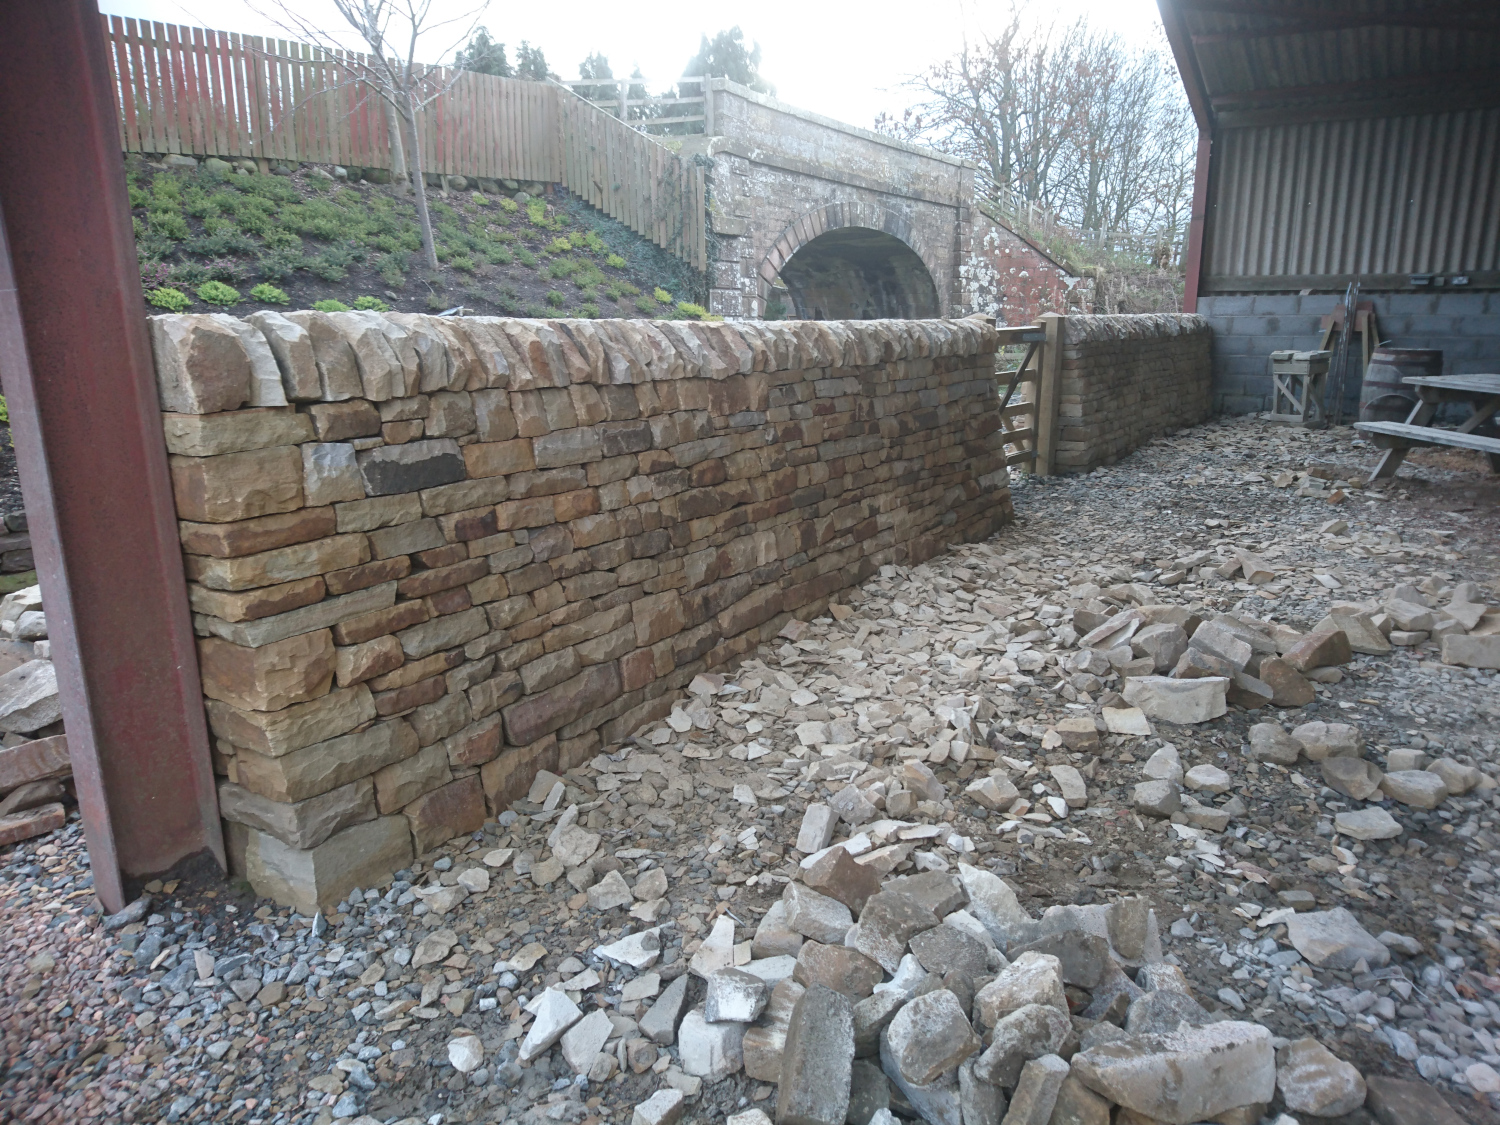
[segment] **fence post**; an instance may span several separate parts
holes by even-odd
[[[1046,333],[1041,359],[1035,418],[1036,432],[1036,458],[1033,471],[1037,476],[1049,476],[1053,474],[1056,445],[1063,344],[1066,318],[1059,313],[1043,313],[1040,318]]]
[[[706,75],[699,80],[700,89],[704,99],[704,132],[706,136],[716,135],[715,130],[716,126],[714,110],[714,100],[713,79]]]

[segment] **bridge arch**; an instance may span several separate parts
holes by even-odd
[[[803,214],[780,234],[762,260],[758,276],[760,312],[764,313],[778,279],[785,287],[793,305],[787,315],[808,319],[922,318],[939,316],[942,312],[934,258],[906,218],[883,208],[855,202],[832,203]]]

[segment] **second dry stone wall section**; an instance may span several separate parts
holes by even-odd
[[[472,831],[527,790],[538,770],[565,771],[670,710],[671,696],[696,674],[751,652],[793,616],[810,617],[885,563],[919,563],[952,542],[986,536],[1012,516],[993,378],[996,335],[982,320],[725,324],[452,318],[394,314],[304,312],[154,317],[150,326],[221,804],[233,863],[260,892],[305,911],[337,902],[352,887],[376,886],[435,844]]]
[[[1069,474],[1086,473],[1098,466],[1112,464],[1161,435],[1205,421],[1211,414],[1211,329],[1205,318],[1192,314],[1127,314],[1123,315],[1070,315],[1065,320],[1060,387],[1056,471]]]

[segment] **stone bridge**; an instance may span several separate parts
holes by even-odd
[[[682,154],[710,158],[711,226],[714,237],[709,266],[711,311],[725,316],[824,319],[913,318],[991,313],[1003,324],[1029,323],[1042,311],[1065,311],[1067,292],[1076,280],[1059,264],[974,204],[974,167],[960,160],[788,105],[724,79],[714,79],[706,108],[706,135],[682,138]]]

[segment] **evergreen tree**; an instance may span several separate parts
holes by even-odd
[[[724,77],[761,93],[775,95],[775,87],[760,75],[758,69],[761,58],[761,50],[757,42],[747,47],[740,27],[736,26],[728,30],[721,30],[711,40],[706,35],[702,36],[699,50],[683,70],[683,76],[697,76]],[[699,92],[695,84],[688,84],[683,96],[694,96]]]
[[[602,53],[595,52],[586,57],[579,65],[579,78],[584,79],[613,79],[614,75],[607,59]],[[613,82],[606,85],[573,87],[575,93],[588,100],[598,102],[614,102],[618,100],[619,92],[618,84]]]
[[[580,79],[614,79],[613,73],[607,58],[601,53],[595,52],[585,58],[579,67]]]
[[[502,77],[514,77],[514,71],[507,58],[505,44],[493,41],[486,28],[480,27],[474,33],[465,47],[455,57],[456,68]]]
[[[516,77],[538,81],[547,81],[551,75],[541,47],[531,47],[527,41],[523,40],[517,52]]]

